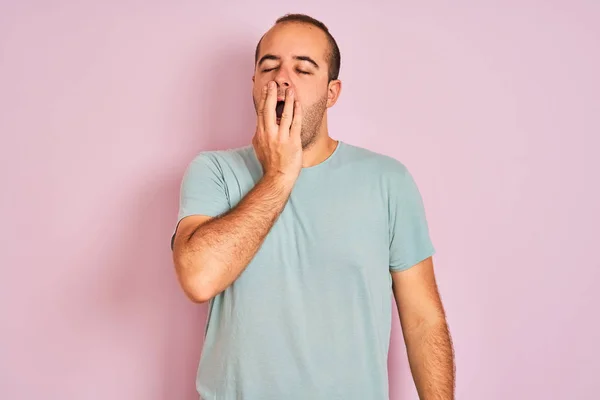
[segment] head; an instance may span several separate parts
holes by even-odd
[[[297,99],[303,108],[303,116],[301,137],[303,148],[309,147],[321,132],[326,131],[326,111],[336,103],[341,90],[341,83],[338,78],[340,67],[340,53],[336,42],[324,24],[308,16],[301,14],[289,14],[278,19],[273,27],[263,35],[256,48],[255,57],[255,68],[253,78],[253,96],[255,108],[257,110],[262,88],[271,80],[277,83],[279,96],[285,96],[285,92],[288,87],[293,88]]]

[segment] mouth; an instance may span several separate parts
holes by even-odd
[[[280,118],[281,119],[284,107],[285,102],[281,100],[279,101],[277,101],[276,108],[276,116],[279,123]]]

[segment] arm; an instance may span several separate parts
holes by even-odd
[[[179,215],[187,215],[180,222],[173,245],[173,259],[178,278],[185,293],[193,300],[200,302],[207,301],[227,288],[242,272],[257,252],[285,205],[302,167],[302,155],[301,134],[302,112],[299,102],[295,101],[293,89],[287,88],[284,108],[279,126],[276,122],[277,85],[272,81],[263,89],[257,112],[258,118],[257,129],[253,139],[253,146],[264,173],[262,178],[236,206],[228,211],[224,212],[225,194],[219,173],[213,171],[199,158],[186,176],[182,188],[182,210]],[[207,210],[218,217],[210,218],[203,210]]]
[[[283,209],[293,186],[280,178],[264,176],[256,185],[240,202],[237,206],[221,216],[214,218],[202,216],[189,217],[181,221],[174,243],[173,258],[178,278],[185,293],[193,300],[203,302],[208,300],[225,289],[239,276],[257,252],[271,228]]]
[[[419,396],[420,400],[454,400],[455,374],[454,351],[443,308],[438,291],[434,275],[432,258],[431,257],[404,271],[392,272],[393,284],[393,291],[399,314],[408,356],[411,371]]]

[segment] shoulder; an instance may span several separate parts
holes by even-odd
[[[345,156],[343,162],[350,168],[348,172],[353,178],[353,181],[361,180],[364,182],[375,182],[378,187],[389,197],[419,197],[420,195],[417,183],[409,169],[402,161],[394,157],[358,146],[345,144]]]
[[[345,148],[343,164],[344,164],[377,176],[388,179],[396,179],[410,174],[408,169],[404,163],[394,157],[359,146],[343,143]]]
[[[214,171],[218,171],[222,172],[224,169],[232,171],[236,171],[242,169],[247,169],[255,165],[257,161],[252,145],[247,146],[221,150],[207,150],[196,153],[192,158],[188,165],[188,170],[199,169],[208,169]]]
[[[195,154],[190,163],[199,163],[219,165],[224,164],[232,164],[242,162],[245,160],[254,156],[253,146],[249,145],[248,146],[219,150],[209,150],[201,151]]]

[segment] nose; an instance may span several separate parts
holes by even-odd
[[[274,79],[277,84],[279,88],[281,88],[285,89],[291,86],[291,81],[290,83],[289,75],[286,70],[285,68],[280,68],[277,74]]]

